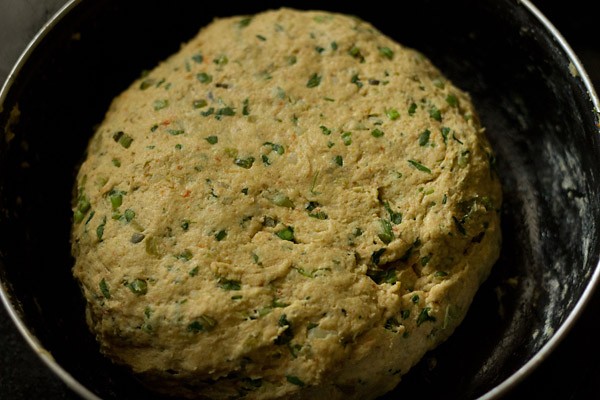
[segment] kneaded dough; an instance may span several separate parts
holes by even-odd
[[[401,377],[428,351],[447,338],[463,318],[478,287],[499,255],[501,187],[494,171],[494,156],[468,95],[452,85],[422,54],[395,43],[368,23],[353,17],[325,12],[282,9],[252,16],[218,19],[205,28],[180,51],[137,80],[115,100],[92,139],[77,178],[72,237],[75,271],[87,301],[87,320],[105,356],[128,366],[154,388],[175,396],[218,398],[366,399],[394,389]]]

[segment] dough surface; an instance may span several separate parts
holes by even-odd
[[[428,351],[446,339],[463,318],[479,286],[499,255],[501,188],[494,170],[494,155],[467,94],[452,85],[424,56],[389,39],[369,24],[354,17],[325,12],[282,9],[252,16],[219,19],[206,27],[179,52],[145,74],[115,100],[92,139],[77,178],[72,237],[74,272],[87,300],[87,321],[105,355],[130,368],[156,389],[177,396],[203,398],[307,398],[371,399],[396,387],[401,377]]]

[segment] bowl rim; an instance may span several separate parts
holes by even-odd
[[[600,260],[596,265],[592,274],[583,292],[567,317],[544,345],[536,352],[534,356],[508,377],[486,393],[480,396],[478,400],[491,400],[498,399],[507,394],[539,366],[555,349],[573,327],[592,297],[600,282]],[[55,360],[50,352],[44,348],[38,339],[28,328],[11,301],[6,284],[0,278],[0,298],[8,314],[27,343],[48,368],[72,390],[84,399],[93,400],[102,400],[98,396],[77,380]],[[600,117],[600,101],[588,75],[579,59],[566,40],[558,30],[530,0],[515,0],[516,6],[521,6],[542,24],[565,53],[569,63],[568,67],[572,75],[580,79],[587,91],[588,100],[592,103],[597,122]],[[19,74],[39,45],[53,28],[61,22],[64,17],[80,4],[84,0],[67,0],[65,4],[44,24],[27,45],[18,58],[0,89],[0,112],[2,112],[7,97]],[[600,134],[600,123],[596,123],[597,128]]]

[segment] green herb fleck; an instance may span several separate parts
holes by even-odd
[[[188,249],[185,249],[184,251],[176,255],[176,258],[180,260],[186,261],[190,261],[193,257],[193,256],[192,252]]]
[[[350,82],[354,84],[359,88],[361,88],[363,87],[363,83],[360,81],[359,76],[358,74],[354,74],[352,77]]]
[[[237,291],[241,290],[241,282],[237,280],[232,280],[221,277],[220,277],[217,282],[218,287],[227,291]]]
[[[235,110],[231,107],[225,107],[218,109],[216,113],[215,112],[215,117],[218,121],[219,120],[224,116],[234,116],[235,114]]]
[[[417,104],[413,102],[409,107],[408,110],[408,114],[411,116],[413,116],[415,113],[417,109]]]
[[[208,105],[207,101],[203,99],[199,99],[201,100],[197,100],[193,101],[193,108],[195,109],[199,109],[204,107]]]
[[[165,108],[169,106],[169,101],[166,99],[158,99],[160,100],[155,100],[153,104],[154,110],[157,111]]]
[[[107,217],[105,216],[104,216],[101,223],[98,226],[96,230],[97,237],[99,241],[102,241],[103,239],[104,229],[107,221]]]
[[[255,159],[255,158],[251,156],[244,159],[240,158],[235,158],[234,160],[234,164],[238,166],[246,169],[250,169],[254,163]]]
[[[258,34],[256,36],[259,40],[264,41],[268,40],[267,39],[265,36]]]
[[[249,104],[249,100],[247,97],[243,102],[243,106],[242,113],[244,116],[248,116],[250,113]]]
[[[380,219],[380,231],[378,234],[379,239],[386,244],[388,244],[395,238],[390,221],[384,219]]]
[[[352,144],[352,133],[350,132],[343,132],[341,135],[342,140],[345,145],[348,146],[351,144]]]
[[[421,311],[417,318],[417,326],[419,326],[423,323],[427,321],[435,322],[436,318],[434,316],[428,315],[431,310],[431,308],[430,307],[426,307],[421,310]]]
[[[400,116],[400,114],[396,109],[392,108],[391,108],[386,110],[386,114],[390,120],[395,120],[399,118]]]
[[[200,112],[201,115],[206,117],[212,115],[214,113],[214,109],[215,108],[211,107],[205,111]]]
[[[375,128],[377,129],[372,130],[371,135],[376,138],[380,138],[380,137],[384,136],[384,132],[379,129]]]
[[[227,56],[225,55],[219,55],[221,56],[217,57],[214,59],[213,60],[214,63],[219,66],[223,66],[227,64],[228,62],[229,61]]]
[[[225,230],[221,230],[214,235],[214,236],[217,241],[221,241],[226,238],[227,234],[227,231]]]
[[[384,202],[384,207],[388,213],[390,217],[391,222],[397,225],[401,223],[402,221],[402,213],[400,212],[396,212],[392,210],[388,202]]]
[[[213,145],[217,143],[218,143],[218,137],[213,135],[214,136],[209,136],[204,139],[210,144]]]
[[[320,128],[321,129],[323,134],[326,135],[330,135],[332,131],[325,126],[323,125],[321,125]]]
[[[99,287],[102,294],[106,299],[110,299],[111,297],[109,287],[104,278],[99,282]]]
[[[365,61],[365,59],[360,50],[357,46],[353,46],[348,52],[348,54],[352,56],[353,58],[357,59],[362,63],[366,62]]]
[[[335,51],[338,49],[338,45],[337,42],[333,41],[330,45],[332,50]]]
[[[114,134],[113,135],[113,140],[118,143],[123,147],[127,149],[127,147],[128,149],[133,141],[133,138],[126,134],[122,131],[119,131]]]
[[[195,266],[195,267],[191,269],[188,273],[191,277],[197,276],[197,275],[199,271],[199,267],[197,266]]]
[[[429,129],[425,129],[420,135],[418,140],[419,144],[421,147],[425,146],[429,143],[430,135],[431,133]]]
[[[203,314],[196,320],[190,323],[187,327],[187,331],[196,334],[202,332],[208,332],[213,330],[217,323],[215,319],[207,315]]]
[[[387,330],[394,331],[392,332],[397,332],[400,325],[401,325],[398,320],[394,317],[391,317],[387,319],[384,325],[384,328]]]
[[[343,158],[341,155],[336,155],[333,160],[334,160],[335,164],[339,165],[337,166],[342,166],[344,165]]]
[[[446,102],[452,107],[457,107],[458,105],[458,99],[455,95],[451,94],[448,94],[446,98]]]
[[[434,277],[438,277],[440,278],[448,276],[448,273],[444,271],[437,271],[434,273]]]
[[[411,301],[411,302],[415,304],[419,303],[420,298],[418,297],[420,296],[416,294],[412,296]]]
[[[185,133],[185,131],[180,129],[178,130],[174,129],[170,129],[166,131],[171,135],[174,136],[180,135]]]
[[[282,207],[293,208],[294,204],[293,203],[289,197],[281,193],[277,193],[273,198],[272,200],[275,205]]]
[[[286,60],[288,65],[292,65],[296,64],[297,60],[297,57],[293,55],[286,57]]]
[[[266,142],[262,144],[264,145],[262,146],[267,146],[271,147],[271,150],[276,152],[279,155],[283,155],[285,151],[284,147],[282,145],[270,142]]]
[[[378,47],[380,55],[390,60],[393,59],[394,53],[389,47]]]
[[[311,88],[313,88],[319,86],[321,82],[321,75],[320,77],[317,73],[313,73],[307,82],[306,87]]]
[[[199,64],[202,63],[204,58],[203,58],[202,54],[198,53],[199,54],[194,55],[191,57],[193,61]]]
[[[296,376],[290,375],[286,375],[286,379],[289,383],[302,387],[306,386],[305,385],[305,383],[300,379]]]
[[[442,127],[441,130],[441,134],[443,138],[444,143],[447,144],[447,142],[448,136],[451,130],[450,128],[446,127]]]
[[[295,239],[294,232],[294,228],[291,226],[286,226],[286,227],[276,232],[276,234],[280,239],[293,242]]]
[[[465,234],[467,233],[461,221],[456,218],[454,215],[452,218],[458,231],[463,235],[467,235]]]
[[[431,170],[427,167],[420,163],[414,160],[408,160],[409,164],[416,168],[417,170],[428,173],[431,173]]]
[[[442,120],[442,116],[440,110],[434,105],[432,105],[429,110],[429,114],[431,118],[439,122],[443,121]]]
[[[145,280],[141,279],[135,279],[135,280],[127,285],[130,290],[135,294],[139,296],[141,295],[145,295],[147,292],[147,283]]]
[[[208,84],[208,83],[212,82],[212,76],[206,73],[202,72],[197,74],[196,77],[198,81],[204,84]]]
[[[248,26],[252,21],[252,17],[245,17],[243,18],[237,22],[237,26],[240,28],[244,28]]]
[[[318,211],[314,213],[309,213],[308,216],[314,218],[321,220],[324,220],[328,219],[328,215],[324,212],[322,211]]]
[[[112,159],[112,164],[116,167],[120,167],[121,165],[121,164],[120,160],[119,160],[115,158]]]

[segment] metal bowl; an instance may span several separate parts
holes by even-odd
[[[502,214],[504,242],[501,257],[487,282],[482,286],[463,324],[447,342],[426,356],[385,399],[413,394],[428,398],[500,398],[548,357],[577,319],[600,278],[599,258],[600,252],[600,147],[598,100],[582,66],[559,33],[528,0],[504,0],[403,2],[398,13],[387,12],[389,3],[380,0],[359,3],[326,1],[246,2],[122,1],[116,0],[74,1],[69,2],[35,38],[14,68],[0,94],[0,123],[4,137],[0,144],[0,294],[19,330],[48,366],[77,393],[85,398],[156,398],[123,368],[114,365],[99,354],[96,342],[85,325],[83,299],[71,272],[69,233],[71,217],[70,202],[76,168],[96,124],[100,122],[112,98],[127,87],[138,75],[175,51],[216,16],[252,13],[281,6],[330,10],[358,15],[400,42],[424,52],[454,83],[470,92],[497,153],[497,168],[503,184],[505,201]]]

